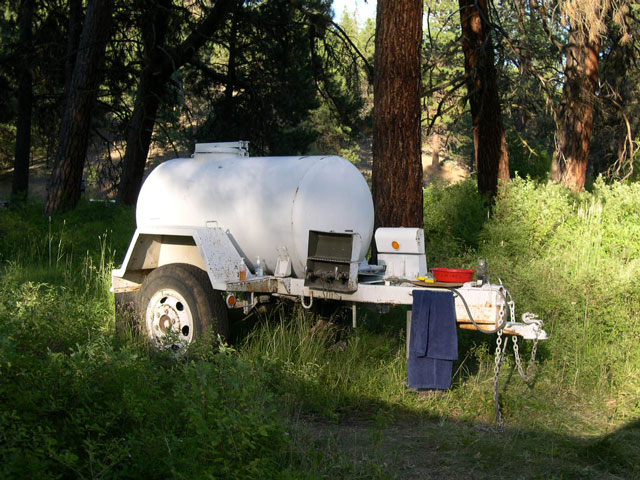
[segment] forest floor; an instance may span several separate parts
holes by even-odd
[[[379,429],[370,422],[342,422],[338,425],[311,421],[301,422],[293,434],[297,446],[308,451],[321,450],[325,459],[334,462],[336,478],[358,478],[356,471],[365,478],[383,478],[413,480],[460,479],[527,479],[531,478],[560,479],[608,479],[639,478],[628,469],[627,459],[620,465],[616,465],[615,459],[603,460],[604,455],[597,452],[599,446],[607,442],[606,437],[566,436],[554,431],[545,432],[513,427],[497,433],[490,426],[467,423],[452,419],[430,419],[420,415],[405,419],[397,419]],[[629,431],[636,429],[638,425],[627,427]]]

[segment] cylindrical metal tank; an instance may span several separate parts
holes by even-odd
[[[197,153],[193,158],[181,158],[164,162],[152,171],[143,185],[138,199],[136,216],[138,227],[153,226],[183,226],[204,227],[214,223],[228,231],[232,241],[251,269],[259,256],[267,273],[271,273],[275,267],[278,248],[285,247],[292,262],[293,276],[303,277],[307,254],[309,230],[359,233],[362,239],[361,261],[367,253],[372,237],[374,217],[372,197],[367,184],[359,170],[346,159],[336,156],[269,157],[247,157],[226,153]]]

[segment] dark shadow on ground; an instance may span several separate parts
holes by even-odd
[[[322,478],[483,479],[501,478],[516,479],[540,478],[559,479],[627,479],[640,478],[640,421],[635,420],[610,433],[598,436],[569,434],[570,426],[559,424],[558,431],[536,425],[522,427],[522,417],[518,426],[511,425],[508,417],[503,431],[498,430],[494,424],[440,415],[435,408],[428,408],[429,402],[454,402],[455,393],[409,392],[424,399],[427,409],[419,411],[363,393],[346,394],[343,390],[328,408],[315,398],[330,398],[332,390],[313,381],[307,382],[276,367],[270,373],[270,385],[278,395],[287,396],[291,411],[286,417],[289,421],[295,450],[302,455],[318,450],[324,452],[312,461],[298,458],[298,461]],[[474,354],[474,349],[486,347],[492,353],[496,337],[472,332],[461,332],[461,368],[452,388],[452,392],[477,374],[482,357]],[[373,314],[359,326],[396,336],[404,321],[405,310],[398,309],[383,319],[390,328],[386,331],[380,316]],[[510,363],[506,382],[503,375],[502,389],[508,389],[510,380],[519,374]],[[318,470],[318,461],[326,466],[325,470]],[[467,418],[478,417],[472,412],[468,412]]]

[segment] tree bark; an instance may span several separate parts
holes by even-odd
[[[117,196],[118,202],[128,205],[135,205],[142,182],[147,158],[157,114],[168,82],[172,74],[189,61],[223,23],[232,7],[240,4],[241,0],[217,0],[214,6],[193,32],[177,48],[170,48],[164,44],[167,36],[168,20],[160,10],[164,9],[167,17],[169,13],[167,6],[170,2],[162,2],[153,22],[157,30],[156,37],[150,45],[145,44],[146,52],[128,134],[127,145],[123,162],[123,170]]]
[[[69,18],[67,30],[67,40],[65,66],[65,82],[64,91],[66,95],[71,92],[71,80],[72,80],[76,57],[82,31],[82,0],[69,0]]]
[[[22,0],[20,4],[18,21],[19,27],[19,38],[18,49],[21,55],[17,70],[18,91],[17,98],[18,105],[14,165],[12,180],[12,198],[17,199],[25,199],[28,192],[30,156],[31,146],[31,125],[33,94],[33,78],[31,69],[32,37],[32,28],[35,0]]]
[[[479,191],[492,197],[497,194],[498,180],[509,181],[508,151],[503,123],[494,62],[494,51],[490,35],[491,26],[488,21],[487,0],[459,0],[462,35],[462,44],[465,61],[466,80],[472,117],[474,146],[474,158],[477,171]]]
[[[563,88],[562,98],[557,116],[556,145],[552,163],[552,179],[567,186],[576,192],[584,190],[592,132],[593,131],[595,91],[599,75],[599,67],[600,39],[590,40],[587,34],[579,29],[571,29],[567,51],[565,71],[565,82]]]
[[[423,194],[421,150],[421,114],[420,97],[423,0],[378,0],[377,8],[375,49],[373,149],[374,158],[372,176],[372,185],[375,214],[375,227],[423,227]]]
[[[143,34],[145,53],[133,112],[128,131],[127,145],[123,162],[123,168],[118,193],[118,201],[128,205],[135,205],[142,181],[145,165],[157,114],[165,88],[165,84],[170,80],[171,69],[164,66],[164,59],[167,54],[166,38],[172,1],[168,0],[163,0],[156,5],[152,15],[145,27]]]
[[[64,112],[60,127],[59,142],[55,160],[55,166],[50,180],[48,196],[45,208],[46,213],[74,208],[80,199],[82,177],[87,151],[93,109],[100,81],[100,71],[104,60],[106,45],[109,38],[113,5],[113,0],[89,0],[69,91],[66,97]]]

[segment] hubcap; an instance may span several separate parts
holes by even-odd
[[[193,317],[189,307],[183,296],[175,290],[169,289],[164,289],[155,293],[148,304],[145,318],[148,336],[158,348],[170,348],[176,350],[185,348],[193,339]]]

